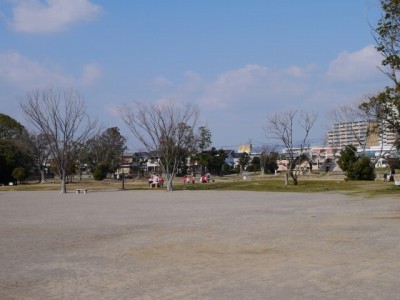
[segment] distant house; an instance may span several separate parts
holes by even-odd
[[[277,171],[280,172],[284,172],[288,170],[288,168],[289,160],[281,159],[283,160],[278,160],[277,163],[278,167]]]
[[[321,170],[326,172],[336,170],[337,168],[336,160],[337,156],[337,149],[332,147],[312,147],[309,152],[310,157],[311,155],[313,169]]]
[[[161,152],[157,151],[152,151],[148,153],[147,152],[146,171],[148,172],[157,173],[161,172],[160,161],[161,156]]]
[[[134,154],[135,164],[134,162],[135,170],[136,168],[139,172],[141,176],[144,176],[145,172],[146,174],[147,168],[148,152],[135,152]]]
[[[225,163],[229,165],[232,168],[238,167],[240,164],[239,165],[240,157],[241,159],[243,153],[237,152],[236,152],[233,150],[224,150],[226,154],[226,156]]]
[[[117,169],[116,174],[118,178],[122,173],[127,177],[136,176],[141,175],[142,177],[145,173],[154,172],[160,172],[160,167],[159,162],[160,156],[159,152],[155,151],[153,152],[145,152],[125,153],[122,157],[122,161],[121,166]]]
[[[225,163],[229,165],[232,168],[234,168],[235,164],[235,154],[234,150],[224,150],[224,151],[226,155]]]
[[[301,160],[300,169],[306,171],[311,169],[314,170],[318,170],[326,172],[331,171],[341,171],[337,164],[337,159],[339,155],[338,149],[331,147],[310,147],[301,153],[299,149],[292,149],[297,155],[295,162],[297,164],[296,160],[299,161],[300,152],[303,159]],[[287,151],[288,150],[284,149],[282,155],[286,159],[278,160],[278,172],[286,171],[288,167],[288,156]]]
[[[233,158],[234,164],[233,166],[234,168],[239,166],[240,164],[240,160],[242,156],[243,153],[233,153]]]
[[[124,153],[121,158],[121,162],[120,166],[116,170],[115,174],[119,179],[122,174],[126,177],[130,177],[134,175],[134,171],[138,169],[138,163],[136,162],[134,153]]]
[[[258,156],[255,154],[250,152],[252,148],[251,144],[249,145],[243,145],[239,146],[238,151],[236,152],[233,150],[224,150],[226,154],[226,156],[225,163],[229,165],[232,168],[238,167],[240,164],[239,162],[244,152],[248,153],[250,157],[250,161],[254,156]]]

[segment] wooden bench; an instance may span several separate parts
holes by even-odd
[[[159,182],[155,182],[157,183],[152,183],[150,184],[151,188],[159,188],[160,186]]]
[[[78,194],[82,192],[82,193],[86,194],[88,190],[86,189],[76,189],[76,193]]]

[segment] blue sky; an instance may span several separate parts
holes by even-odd
[[[200,125],[205,125],[211,130],[214,147],[235,148],[250,141],[254,146],[277,143],[266,136],[264,128],[267,123],[267,117],[274,113],[297,109],[317,112],[317,123],[311,134],[312,142],[320,144],[331,123],[326,113],[342,104],[350,103],[367,94],[374,93],[390,83],[377,67],[382,59],[376,51],[370,25],[375,26],[380,14],[379,0],[280,0],[240,0],[133,0],[117,1],[93,0],[0,0],[0,112],[7,114],[26,125],[17,101],[32,89],[52,87],[59,89],[74,88],[82,94],[92,117],[96,117],[107,127],[118,126],[128,139],[128,147],[135,151],[141,147],[130,134],[117,113],[119,106],[134,102],[158,102],[166,99],[197,104],[201,110]]]

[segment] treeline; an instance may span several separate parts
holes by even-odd
[[[48,140],[43,133],[36,134],[28,131],[26,128],[10,116],[0,113],[0,183],[5,184],[18,182],[22,183],[29,177],[34,177],[38,178],[38,182],[45,182],[47,178],[54,176],[61,177],[57,167],[51,150],[54,145],[49,144]],[[81,174],[86,171],[91,172],[99,169],[103,173],[108,173],[113,172],[119,167],[121,160],[121,155],[126,148],[126,138],[121,135],[119,128],[113,127],[104,130],[96,134],[84,144],[77,148],[75,152],[68,154],[66,173],[67,181],[71,180],[71,175]]]

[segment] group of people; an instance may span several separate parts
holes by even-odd
[[[194,175],[190,180],[190,177],[187,175],[184,175],[182,179],[184,184],[192,182],[193,185],[195,183],[195,179]]]
[[[149,180],[148,178],[148,183],[150,187],[153,185],[162,187],[164,183],[164,179],[161,175],[161,178],[160,176],[156,174],[154,175],[150,175]]]
[[[184,184],[190,183],[194,184],[196,180],[196,179],[193,175],[191,178],[187,175],[184,175],[182,179]],[[200,183],[207,183],[209,182],[211,177],[210,173],[205,174],[207,175],[202,175],[199,180]]]
[[[164,178],[163,177],[156,174],[153,174],[148,177],[148,181],[149,187],[155,186],[158,187],[163,187],[164,182]],[[182,179],[184,184],[190,183],[194,184],[196,180],[195,176],[189,177],[191,176],[185,175]],[[211,177],[210,173],[205,174],[207,175],[202,175],[199,180],[200,183],[208,183],[211,179]]]
[[[393,169],[393,171],[391,170],[389,174],[385,172],[383,176],[385,182],[389,181],[392,182],[394,181],[394,175],[393,177],[394,171]]]
[[[389,169],[389,175],[386,171],[383,176],[385,182],[388,181],[392,182],[395,181],[394,175],[395,173],[395,166],[393,165],[391,165]]]

